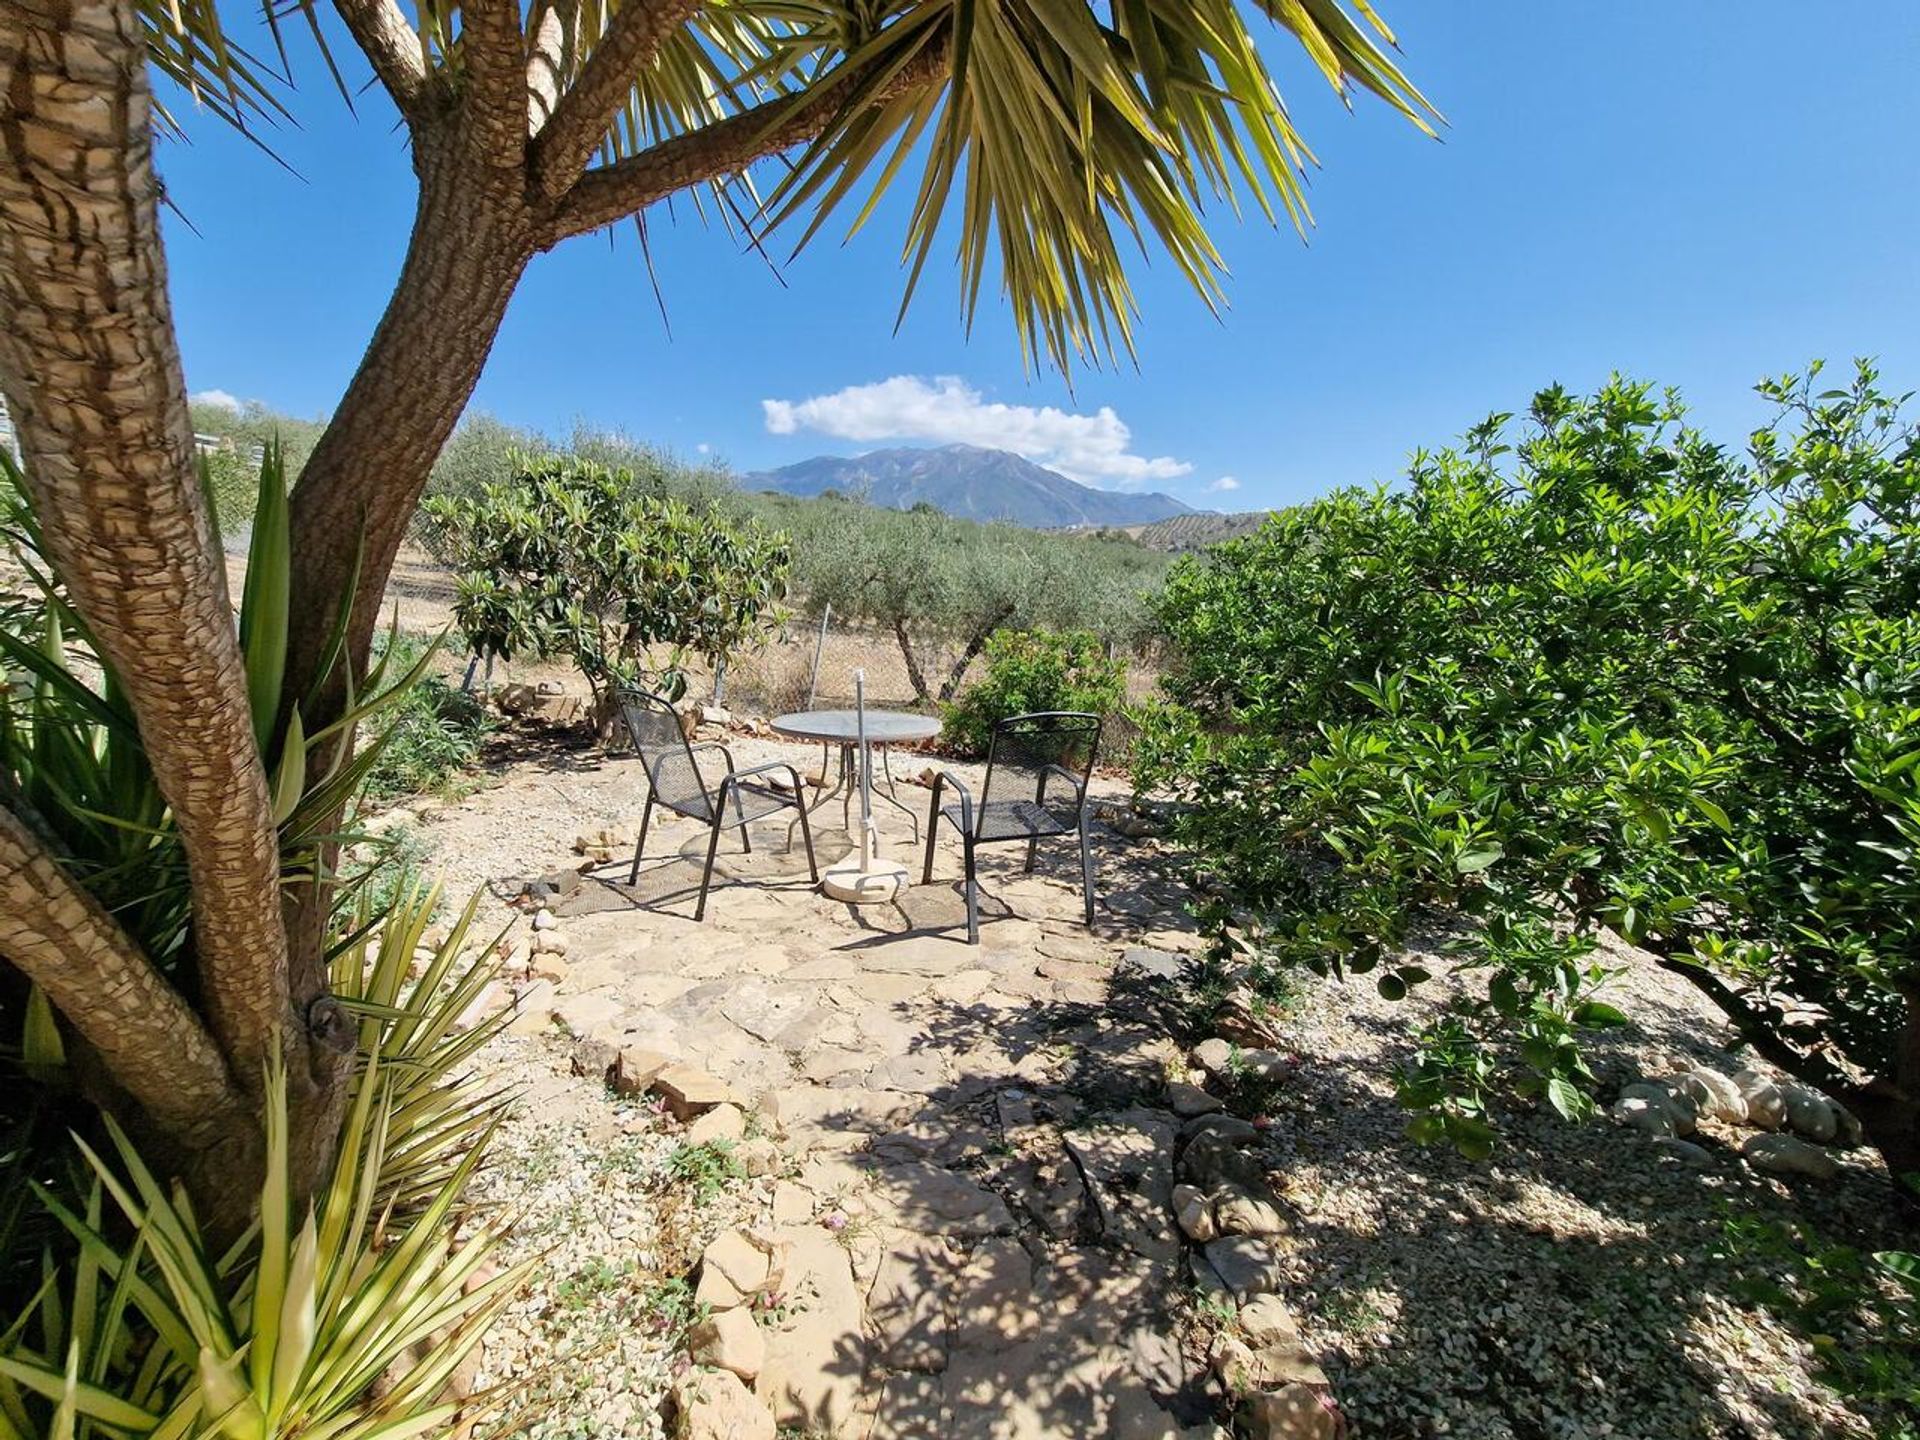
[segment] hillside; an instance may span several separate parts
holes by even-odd
[[[1214,512],[1193,512],[1143,524],[1124,527],[1127,533],[1149,549],[1172,553],[1197,551],[1211,545],[1252,533],[1268,518],[1269,510],[1226,514]]]
[[[935,449],[893,448],[854,457],[820,456],[775,470],[741,476],[742,487],[808,497],[831,491],[867,499],[872,504],[903,509],[925,502],[951,515],[982,521],[1002,520],[1034,528],[1089,526],[1121,527],[1193,515],[1191,508],[1169,495],[1112,492],[1085,486],[1006,451],[956,444]]]

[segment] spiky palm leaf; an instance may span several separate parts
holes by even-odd
[[[638,74],[600,149],[608,164],[778,98],[818,99],[831,115],[763,203],[744,174],[712,183],[726,214],[746,216],[756,239],[804,215],[803,245],[833,216],[851,208],[850,232],[864,226],[880,197],[918,167],[902,256],[907,276],[903,313],[943,232],[956,245],[964,313],[972,323],[994,259],[1027,361],[1108,360],[1132,350],[1135,301],[1124,269],[1127,252],[1158,247],[1211,308],[1222,303],[1224,266],[1202,216],[1216,199],[1237,212],[1245,196],[1268,218],[1310,223],[1302,176],[1313,155],[1286,107],[1248,22],[1262,18],[1293,38],[1342,99],[1367,91],[1430,135],[1439,115],[1393,59],[1394,34],[1366,0],[821,0],[712,0],[672,33]],[[172,28],[153,22],[160,68],[220,100],[221,114],[269,108],[273,97],[220,34],[212,0],[174,9],[170,0],[145,0],[152,17],[179,16]],[[623,8],[617,0],[585,0],[563,7],[537,0],[524,18],[527,34],[563,14],[569,27],[556,58],[561,90],[576,82]],[[457,84],[463,57],[458,4],[420,2],[411,9],[425,59]],[[313,20],[310,0],[291,6]]]

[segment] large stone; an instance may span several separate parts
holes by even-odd
[[[1825,1096],[1805,1085],[1789,1081],[1780,1086],[1785,1102],[1788,1127],[1798,1135],[1823,1145],[1833,1143],[1839,1131],[1839,1123],[1835,1107]]]
[[[1229,1068],[1235,1049],[1227,1039],[1215,1037],[1201,1042],[1190,1051],[1190,1058],[1194,1064],[1213,1074],[1223,1073]]]
[[[1614,1119],[1621,1124],[1656,1138],[1672,1138],[1676,1133],[1672,1113],[1663,1101],[1642,1096],[1624,1096],[1615,1102],[1611,1112]]]
[[[1236,1187],[1215,1202],[1214,1214],[1219,1232],[1226,1235],[1271,1236],[1287,1233],[1289,1226],[1277,1207],[1261,1194]]]
[[[1171,1223],[1173,1177],[1171,1158],[1175,1132],[1170,1118],[1159,1112],[1130,1111],[1100,1124],[1065,1134],[1063,1141],[1088,1182],[1088,1195],[1095,1208],[1097,1224],[1106,1237],[1145,1257],[1164,1260],[1176,1257],[1180,1243]]]
[[[536,1035],[548,1033],[552,1025],[552,1010],[557,997],[555,986],[549,980],[538,980],[519,992],[514,1004],[515,1017],[508,1025],[509,1032],[516,1035]]]
[[[1747,1164],[1757,1170],[1776,1175],[1802,1175],[1817,1179],[1830,1179],[1837,1173],[1838,1167],[1830,1155],[1820,1148],[1794,1136],[1778,1134],[1758,1134],[1748,1138],[1741,1147],[1741,1153]]]
[[[1726,1075],[1709,1067],[1699,1066],[1676,1077],[1669,1083],[1675,1091],[1690,1096],[1701,1114],[1725,1123],[1740,1124],[1747,1120],[1747,1106],[1739,1087]]]
[[[1209,1358],[1214,1373],[1231,1394],[1240,1395],[1293,1383],[1326,1384],[1325,1373],[1297,1337],[1285,1337],[1260,1345],[1252,1345],[1229,1333],[1223,1331],[1215,1340]]]
[[[1179,1167],[1181,1176],[1202,1189],[1210,1191],[1223,1186],[1233,1185],[1257,1192],[1265,1183],[1264,1171],[1255,1159],[1241,1150],[1226,1134],[1216,1130],[1197,1134],[1187,1145],[1182,1154]]]
[[[730,1372],[751,1383],[760,1372],[765,1360],[765,1346],[762,1334],[749,1309],[742,1307],[715,1312],[692,1328],[688,1336],[689,1353],[694,1362]]]
[[[670,1112],[678,1119],[689,1120],[721,1104],[735,1103],[736,1097],[730,1086],[706,1071],[687,1064],[673,1064],[660,1071],[652,1080],[651,1088],[662,1096]]]
[[[1276,1391],[1252,1395],[1246,1401],[1244,1415],[1246,1433],[1250,1440],[1339,1440],[1345,1428],[1329,1394],[1322,1387],[1305,1384],[1289,1384]]]
[[[685,1143],[697,1145],[718,1143],[737,1144],[745,1137],[745,1116],[736,1104],[723,1103],[698,1116],[688,1125],[685,1135]]]
[[[1224,1113],[1214,1113],[1194,1118],[1182,1127],[1181,1135],[1184,1140],[1190,1140],[1207,1133],[1216,1134],[1237,1145],[1249,1143],[1258,1138],[1259,1131],[1250,1121]]]
[[[620,1059],[620,1049],[605,1039],[589,1038],[576,1041],[571,1051],[570,1060],[572,1072],[577,1076],[605,1083],[611,1083]]]
[[[890,1247],[883,1256],[867,1302],[867,1314],[878,1361],[890,1370],[938,1373],[946,1368],[948,1349],[948,1296],[954,1264],[945,1243],[925,1236],[911,1236]]]
[[[701,1257],[702,1280],[712,1277],[736,1297],[729,1305],[754,1295],[779,1288],[784,1278],[783,1249],[773,1241],[735,1230],[724,1233],[708,1244]]]
[[[609,1079],[616,1092],[627,1095],[644,1093],[651,1087],[656,1077],[676,1062],[674,1056],[635,1045],[626,1045],[619,1048],[616,1066]]]
[[[1181,1184],[1174,1187],[1172,1194],[1173,1209],[1179,1226],[1189,1239],[1200,1244],[1205,1244],[1217,1238],[1220,1232],[1214,1216],[1212,1205],[1203,1191],[1192,1185]]]
[[[911,1160],[878,1167],[873,1174],[873,1192],[900,1224],[920,1231],[957,1235],[985,1235],[1013,1230],[1013,1217],[998,1195],[954,1172],[925,1161]]]
[[[1732,1079],[1739,1090],[1746,1109],[1746,1121],[1757,1129],[1778,1130],[1787,1123],[1786,1099],[1777,1083],[1760,1071],[1748,1067],[1736,1072]]]
[[[779,1231],[778,1238],[790,1244],[785,1291],[789,1302],[786,1309],[763,1329],[767,1357],[755,1387],[780,1424],[799,1430],[833,1434],[855,1423],[863,1376],[867,1373],[869,1345],[862,1321],[862,1305],[848,1253],[829,1232],[816,1226]]]
[[[1168,1103],[1175,1113],[1185,1119],[1215,1112],[1223,1108],[1223,1101],[1200,1087],[1183,1081],[1173,1081],[1166,1086]]]
[[[1151,979],[1173,982],[1179,978],[1184,964],[1183,958],[1175,953],[1151,947],[1132,947],[1123,952],[1116,964],[1116,969],[1123,971],[1135,971]]]
[[[623,1008],[618,1001],[604,994],[589,993],[563,997],[552,1006],[553,1019],[569,1034],[579,1039],[594,1038],[617,1040],[620,1032],[619,1023],[623,1015]]]
[[[773,1416],[736,1375],[728,1371],[697,1371],[689,1374],[677,1382],[673,1393],[678,1422],[676,1434],[684,1440],[776,1440],[777,1426]]]
[[[1293,1316],[1279,1296],[1268,1293],[1254,1296],[1238,1311],[1238,1327],[1251,1345],[1260,1346],[1283,1340],[1298,1340],[1299,1332]]]
[[[1257,1237],[1234,1235],[1215,1240],[1205,1247],[1207,1259],[1227,1289],[1238,1302],[1244,1303],[1256,1295],[1275,1292],[1280,1288],[1283,1276],[1277,1256],[1269,1241]]]

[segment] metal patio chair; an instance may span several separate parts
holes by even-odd
[[[1024,839],[1027,843],[1026,872],[1033,870],[1039,838],[1078,833],[1086,924],[1094,922],[1093,863],[1087,827],[1088,785],[1102,729],[1101,716],[1083,712],[1044,712],[1004,718],[995,725],[988,753],[986,774],[978,804],[966,784],[949,770],[940,772],[933,789],[922,883],[931,883],[938,822],[943,816],[959,831],[963,845],[968,944],[979,943],[976,849],[979,845]],[[941,804],[948,787],[958,793],[957,803]]]
[[[674,706],[660,696],[634,688],[622,688],[617,698],[633,746],[642,759],[649,783],[628,885],[636,884],[654,805],[709,825],[709,837],[694,920],[703,920],[720,834],[727,829],[739,828],[745,853],[752,853],[749,824],[786,808],[796,809],[813,883],[820,880],[808,823],[804,789],[798,772],[791,764],[773,762],[746,770],[737,769],[729,747],[716,742],[692,744]],[[716,789],[709,790],[695,757],[702,751],[718,751],[727,768]],[[785,771],[792,785],[791,793],[778,790],[756,778]]]

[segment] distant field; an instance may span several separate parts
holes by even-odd
[[[1126,536],[1136,540],[1150,550],[1174,554],[1191,553],[1221,542],[1251,533],[1259,528],[1272,511],[1230,513],[1200,512],[1176,516],[1150,523],[1121,526],[1071,527],[1074,533],[1090,535]]]

